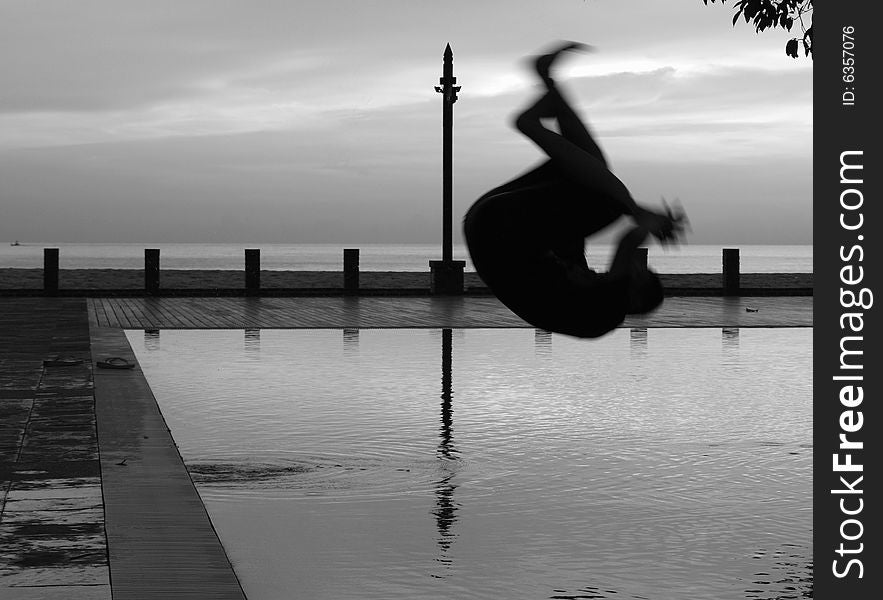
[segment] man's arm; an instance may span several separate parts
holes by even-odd
[[[637,260],[637,250],[646,239],[649,233],[645,227],[637,226],[627,231],[620,239],[616,252],[608,272],[609,277],[617,279],[623,279],[628,278],[631,272],[634,261]]]

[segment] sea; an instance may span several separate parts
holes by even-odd
[[[365,271],[428,271],[429,261],[443,258],[440,244],[280,244],[152,243],[52,243],[22,242],[18,245],[0,244],[0,268],[43,268],[43,248],[58,248],[60,269],[139,269],[144,267],[144,249],[159,248],[161,268],[187,270],[240,270],[244,268],[244,250],[251,248],[261,249],[261,269],[287,271],[341,271],[343,264],[343,249],[359,248],[359,269]],[[745,273],[811,273],[813,269],[812,245],[681,245],[673,248],[650,247],[648,257],[650,267],[661,273],[713,273],[721,271],[723,248],[740,248],[740,270]],[[593,268],[605,269],[616,247],[606,244],[588,244],[586,251],[588,262]],[[466,271],[474,271],[465,246],[454,245],[453,258],[466,261]]]

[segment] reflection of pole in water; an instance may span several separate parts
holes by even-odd
[[[260,352],[261,334],[261,330],[256,328],[248,328],[244,330],[244,349],[247,354],[256,354]]]
[[[160,329],[144,329],[144,346],[146,350],[151,351],[160,350]]]
[[[534,337],[535,347],[535,354],[545,356],[550,354],[552,349],[552,332],[543,329],[536,328]]]
[[[435,492],[436,500],[436,508],[432,511],[435,516],[437,529],[439,533],[438,544],[440,551],[440,555],[437,559],[440,563],[448,565],[452,564],[452,560],[447,557],[447,553],[457,536],[451,529],[457,520],[458,503],[454,499],[454,492],[457,486],[450,481],[456,474],[452,473],[437,483]]]
[[[441,420],[440,436],[441,440],[438,453],[440,457],[450,459],[455,458],[452,437],[452,329],[442,329],[442,367]]]
[[[739,348],[740,336],[740,329],[737,327],[723,327],[721,331],[722,348],[726,350],[734,350]]]
[[[439,534],[438,543],[441,553],[437,561],[449,565],[451,561],[446,554],[456,536],[451,530],[457,519],[457,504],[454,498],[454,491],[457,487],[452,481],[456,473],[451,470],[451,461],[456,461],[459,454],[453,442],[452,398],[452,329],[442,329],[442,382],[440,439],[437,455],[441,459],[442,479],[435,485],[436,506],[433,512]]]
[[[359,346],[359,338],[360,330],[357,328],[343,328],[343,350],[345,356],[350,356],[358,354]]]
[[[642,327],[630,328],[630,348],[633,354],[640,354],[642,355],[646,353],[648,346],[648,329]]]

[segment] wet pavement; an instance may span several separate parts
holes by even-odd
[[[0,311],[0,487],[0,598],[26,599],[31,598],[111,598],[105,534],[88,324],[84,299],[30,299],[25,302],[3,302]]]

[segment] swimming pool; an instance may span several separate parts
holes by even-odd
[[[310,598],[798,598],[811,596],[812,329],[621,329],[598,341],[582,341],[528,329],[415,329],[130,331],[126,332],[249,599]]]

